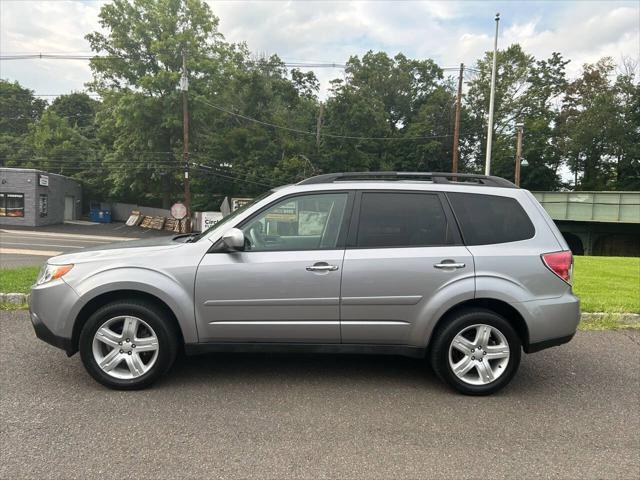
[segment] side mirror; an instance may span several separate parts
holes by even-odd
[[[244,233],[240,229],[236,228],[231,228],[229,231],[225,232],[221,239],[223,244],[231,251],[243,251],[245,247],[245,240]]]

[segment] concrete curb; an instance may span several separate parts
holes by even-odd
[[[27,304],[29,299],[29,294],[17,293],[0,293],[0,303],[18,305],[23,304]]]
[[[640,323],[640,314],[632,313],[581,313],[581,321],[596,321],[605,318],[609,318],[614,320],[619,323],[630,324]],[[16,305],[27,304],[29,300],[29,294],[17,293],[0,293],[0,303],[11,304]]]

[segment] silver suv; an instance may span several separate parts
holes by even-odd
[[[519,365],[522,350],[529,353],[570,341],[579,323],[579,302],[571,290],[572,256],[562,235],[532,194],[499,177],[460,174],[371,172],[322,175],[271,191],[199,235],[119,243],[50,258],[31,292],[30,315],[38,337],[72,355],[79,350],[87,371],[100,383],[119,390],[147,387],[171,367],[180,349],[188,354],[212,352],[298,352],[392,354],[427,359],[439,377],[461,393],[481,395],[497,391],[510,381]]]

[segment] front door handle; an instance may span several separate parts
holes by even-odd
[[[465,263],[445,262],[440,263],[434,264],[434,268],[441,269],[458,269],[465,268]]]
[[[307,266],[306,269],[308,271],[313,271],[311,272],[318,271],[334,271],[338,270],[338,266],[326,264],[327,263],[318,263],[320,264],[315,264],[311,266]]]

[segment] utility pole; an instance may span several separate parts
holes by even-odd
[[[487,137],[486,157],[485,164],[485,174],[490,175],[493,126],[494,107],[497,58],[497,48],[500,14],[496,13],[495,19],[496,25],[495,30],[494,45],[493,58],[491,82],[490,100],[488,124]]]
[[[516,186],[520,186],[520,181],[521,159],[522,148],[523,136],[523,127],[524,127],[523,123],[516,123],[517,137],[516,155],[515,164],[515,182]]]
[[[460,67],[456,104],[454,130],[452,160],[452,173],[457,173],[458,169],[459,145],[459,136],[460,124],[461,106],[462,86],[463,80],[464,64],[461,62]]]
[[[321,129],[323,120],[323,116],[324,104],[320,102],[318,118],[317,117],[316,132],[316,146],[319,151],[320,146],[321,134]]]
[[[180,82],[180,87],[182,91],[183,113],[183,151],[184,173],[184,202],[186,209],[186,216],[185,229],[186,233],[191,232],[190,190],[189,167],[189,125],[188,102],[187,94],[188,88],[188,81],[186,65],[186,55],[183,49],[182,56],[182,74]]]

